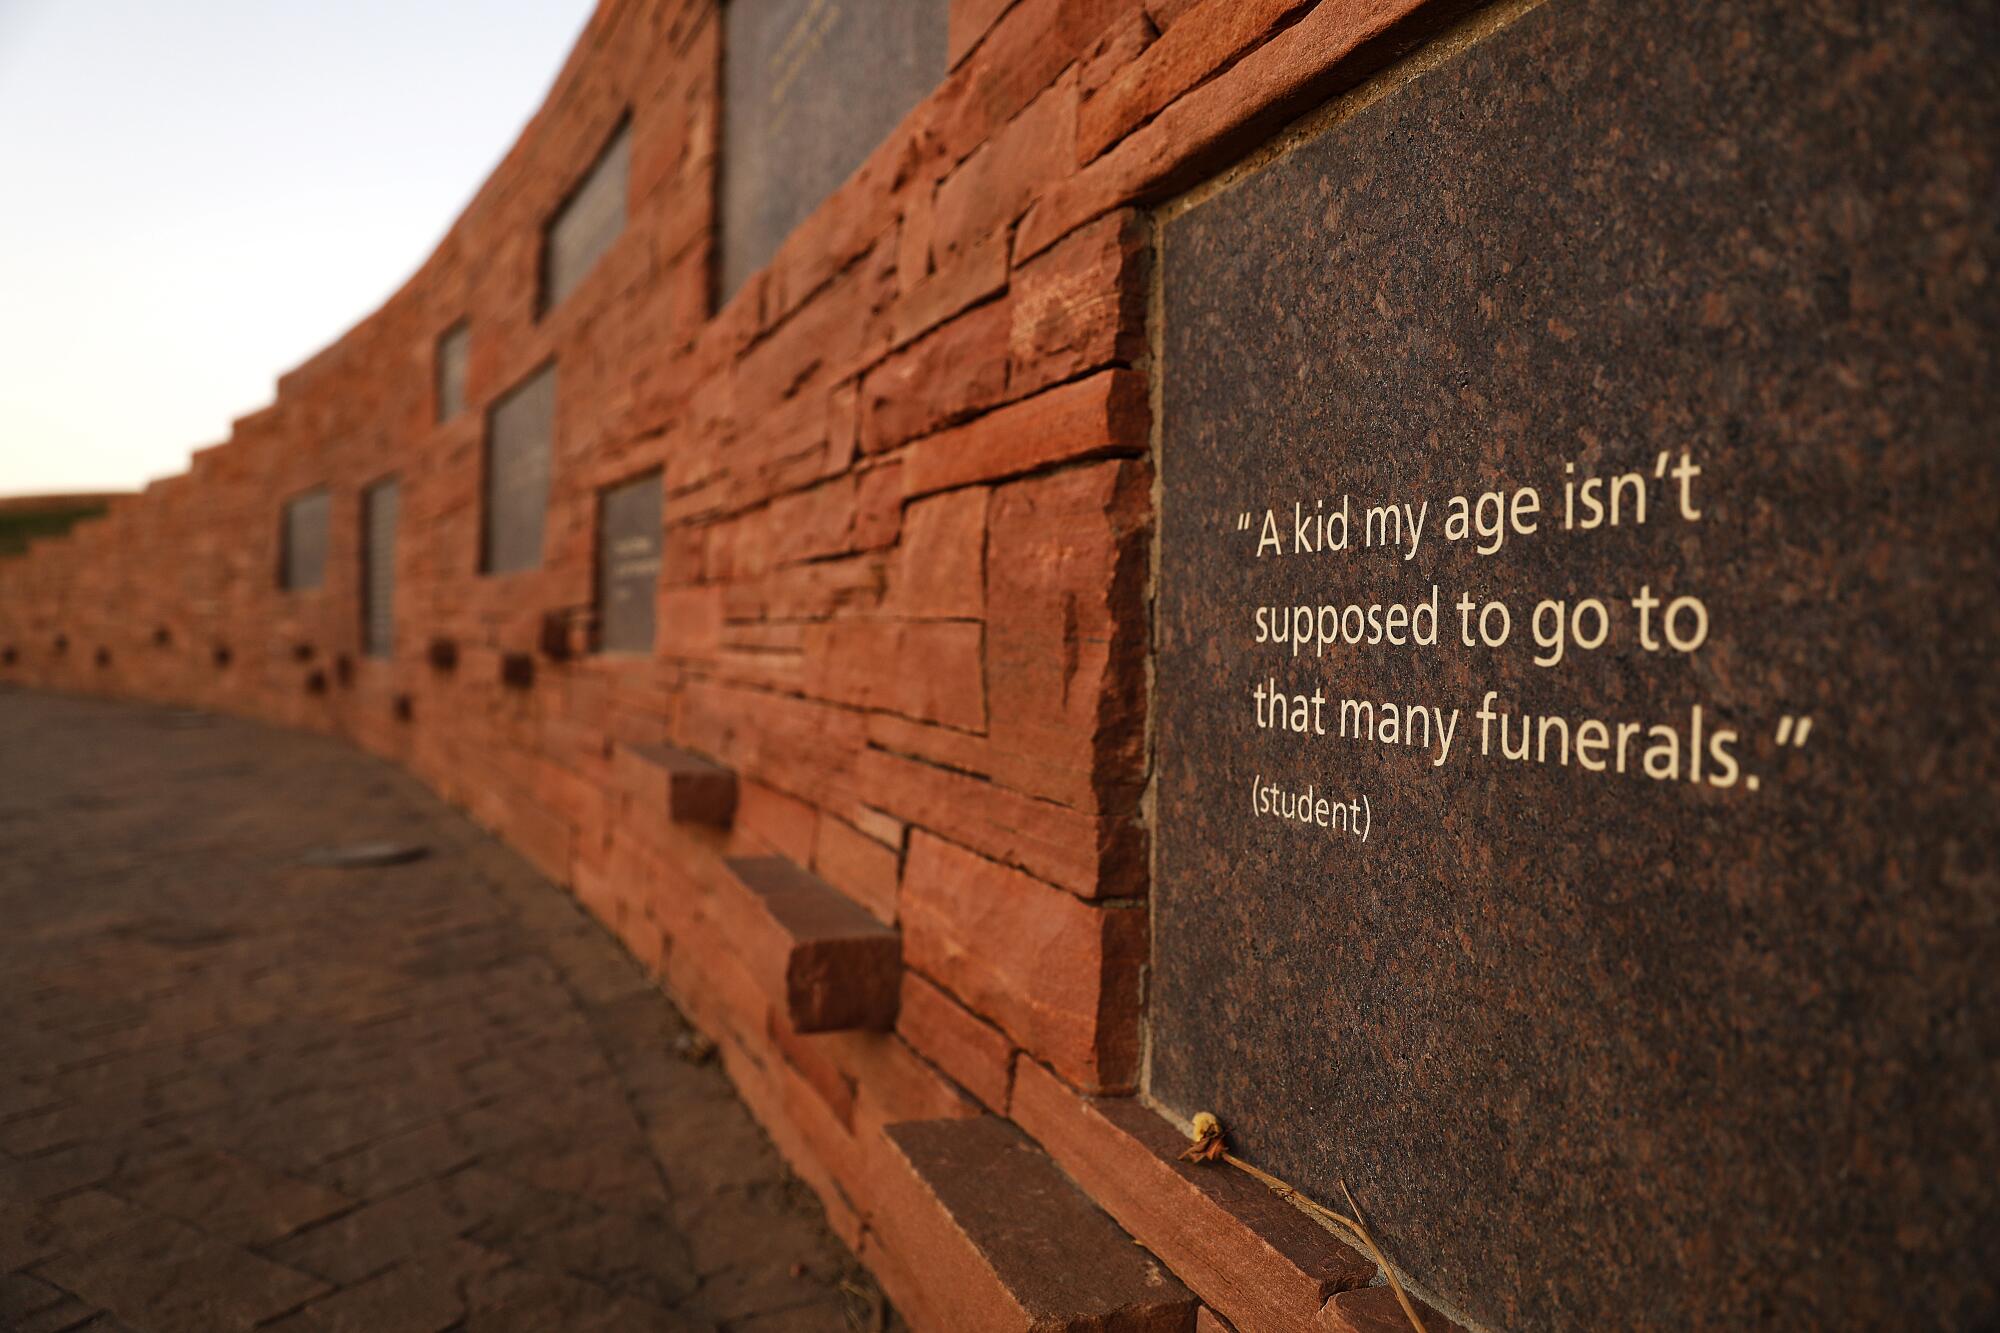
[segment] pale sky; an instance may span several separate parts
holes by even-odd
[[[191,451],[226,439],[229,422],[271,401],[276,376],[306,359],[380,304],[419,266],[539,105],[591,8],[591,0],[0,0],[0,495],[129,488],[184,469]]]

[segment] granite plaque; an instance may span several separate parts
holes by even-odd
[[[556,371],[552,363],[523,381],[493,408],[489,417],[486,455],[482,563],[483,573],[504,573],[536,568],[540,565],[549,492],[556,404]]]
[[[853,173],[946,74],[948,0],[729,0],[725,7],[723,159],[721,169],[720,291],[725,300],[771,259],[790,232]]]
[[[470,326],[462,320],[439,338],[435,346],[435,383],[436,419],[440,422],[451,420],[465,409],[470,346]]]
[[[1950,2],[1553,0],[1491,17],[1437,66],[1341,109],[1261,169],[1168,208],[1162,226],[1157,868],[1148,1090],[1177,1114],[1214,1110],[1245,1157],[1333,1205],[1345,1180],[1394,1264],[1449,1311],[1490,1329],[1989,1328],[2000,1316],[2000,835],[1996,830],[2000,521],[1996,25]]]
[[[288,592],[319,588],[324,582],[330,521],[330,497],[325,490],[316,490],[295,498],[286,504],[281,527],[280,586]]]
[[[598,548],[598,645],[601,651],[650,653],[653,647],[663,524],[661,473],[654,471],[603,492],[601,497]]]
[[[393,654],[396,538],[399,503],[399,484],[391,478],[371,486],[363,494],[363,540],[362,607],[364,650],[370,657],[387,658]]]
[[[570,294],[622,232],[626,219],[630,153],[629,123],[620,123],[588,171],[550,221],[544,241],[541,295],[543,311],[553,308]]]

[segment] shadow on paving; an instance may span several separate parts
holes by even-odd
[[[714,1067],[678,1057],[688,1027],[635,963],[560,890],[403,773],[334,741],[152,707],[0,690],[0,1293],[0,1330],[353,1330],[424,1333],[455,1329],[836,1331],[877,1326],[880,1298]],[[301,864],[309,849],[364,840],[424,844],[430,855],[408,864],[344,870]]]

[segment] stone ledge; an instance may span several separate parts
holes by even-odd
[[[1335,1294],[1366,1286],[1377,1274],[1373,1263],[1256,1182],[1234,1170],[1186,1165],[1177,1159],[1186,1141],[1170,1123],[1135,1099],[1082,1097],[1036,1061],[1017,1059],[1011,1116],[1131,1234],[1155,1253],[1241,1333],[1291,1333],[1314,1326]]]
[[[520,652],[510,652],[502,655],[499,662],[498,679],[501,685],[511,689],[526,690],[533,688],[535,677],[535,660],[531,654]]]
[[[795,1032],[891,1030],[897,1014],[902,967],[900,935],[829,885],[782,857],[734,858],[723,863],[744,894],[732,941]]]
[[[993,1115],[963,1119],[908,1122],[884,1127],[890,1151],[882,1174],[887,1206],[877,1209],[871,1224],[922,1289],[894,1293],[917,1327],[978,1333],[1185,1333],[1194,1322],[1195,1298],[1158,1260],[1137,1245],[1068,1178],[1051,1158],[1011,1125]]]
[[[1410,1333],[1411,1325],[1391,1290],[1386,1286],[1372,1286],[1338,1294],[1323,1307],[1316,1327],[1323,1333]],[[1447,1319],[1420,1301],[1415,1303],[1427,1333],[1465,1333],[1461,1326]]]
[[[631,744],[620,742],[615,747],[613,761],[615,778],[642,808],[665,812],[670,821],[726,828],[732,823],[739,795],[736,772],[698,755],[665,744]]]

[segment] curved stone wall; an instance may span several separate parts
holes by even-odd
[[[1146,931],[1146,665],[1151,479],[1144,345],[1146,202],[1164,197],[1380,63],[1417,1],[952,0],[939,84],[716,310],[723,15],[715,0],[605,0],[528,128],[420,271],[381,309],[280,382],[274,403],[106,517],[0,567],[0,681],[184,702],[341,734],[412,769],[525,853],[617,931],[718,1043],[734,1080],[841,1231],[920,1326],[958,1328],[1126,1312],[1135,1327],[1190,1328],[1198,1295],[1244,1328],[1297,1328],[1370,1270],[1279,1204],[1169,1166],[1179,1133],[1136,1103]],[[509,392],[554,365],[553,444],[539,566],[483,574],[489,441]],[[653,653],[592,652],[601,491],[657,470],[664,489]],[[1069,1221],[1067,1277],[1043,1290],[952,1190],[1011,1153],[1010,1172],[1075,1196],[1021,1205]],[[622,126],[627,207],[615,239],[550,302],[545,236]],[[391,479],[396,493],[391,652],[368,651],[364,495]],[[285,588],[287,502],[325,493],[324,580]],[[1161,1257],[1136,1278],[1107,1257],[1088,1194]],[[1006,1131],[969,1149],[888,1133],[886,1127],[947,1119]],[[817,999],[788,991],[787,970],[822,968]]]
[[[1379,1268],[1243,1173],[1181,1163],[1185,1137],[1145,1096],[1154,499],[1154,209],[1259,156],[1306,112],[1322,128],[1542,6],[1535,0],[943,0],[942,39],[922,22],[894,27],[895,61],[869,62],[860,0],[773,0],[758,124],[785,125],[784,98],[819,96],[815,136],[878,121],[898,79],[945,49],[932,86],[825,200],[734,207],[763,226],[805,214],[760,269],[724,262],[724,92],[728,15],[720,0],[603,0],[539,113],[421,270],[381,309],[279,383],[276,399],[175,476],[0,568],[0,682],[170,700],[342,735],[413,770],[566,886],[645,962],[706,1032],[761,1122],[913,1324],[926,1329],[1361,1330],[1403,1326]],[[1409,1256],[1441,1308],[1480,1310],[1478,1273]],[[758,190],[804,179],[763,169]]]

